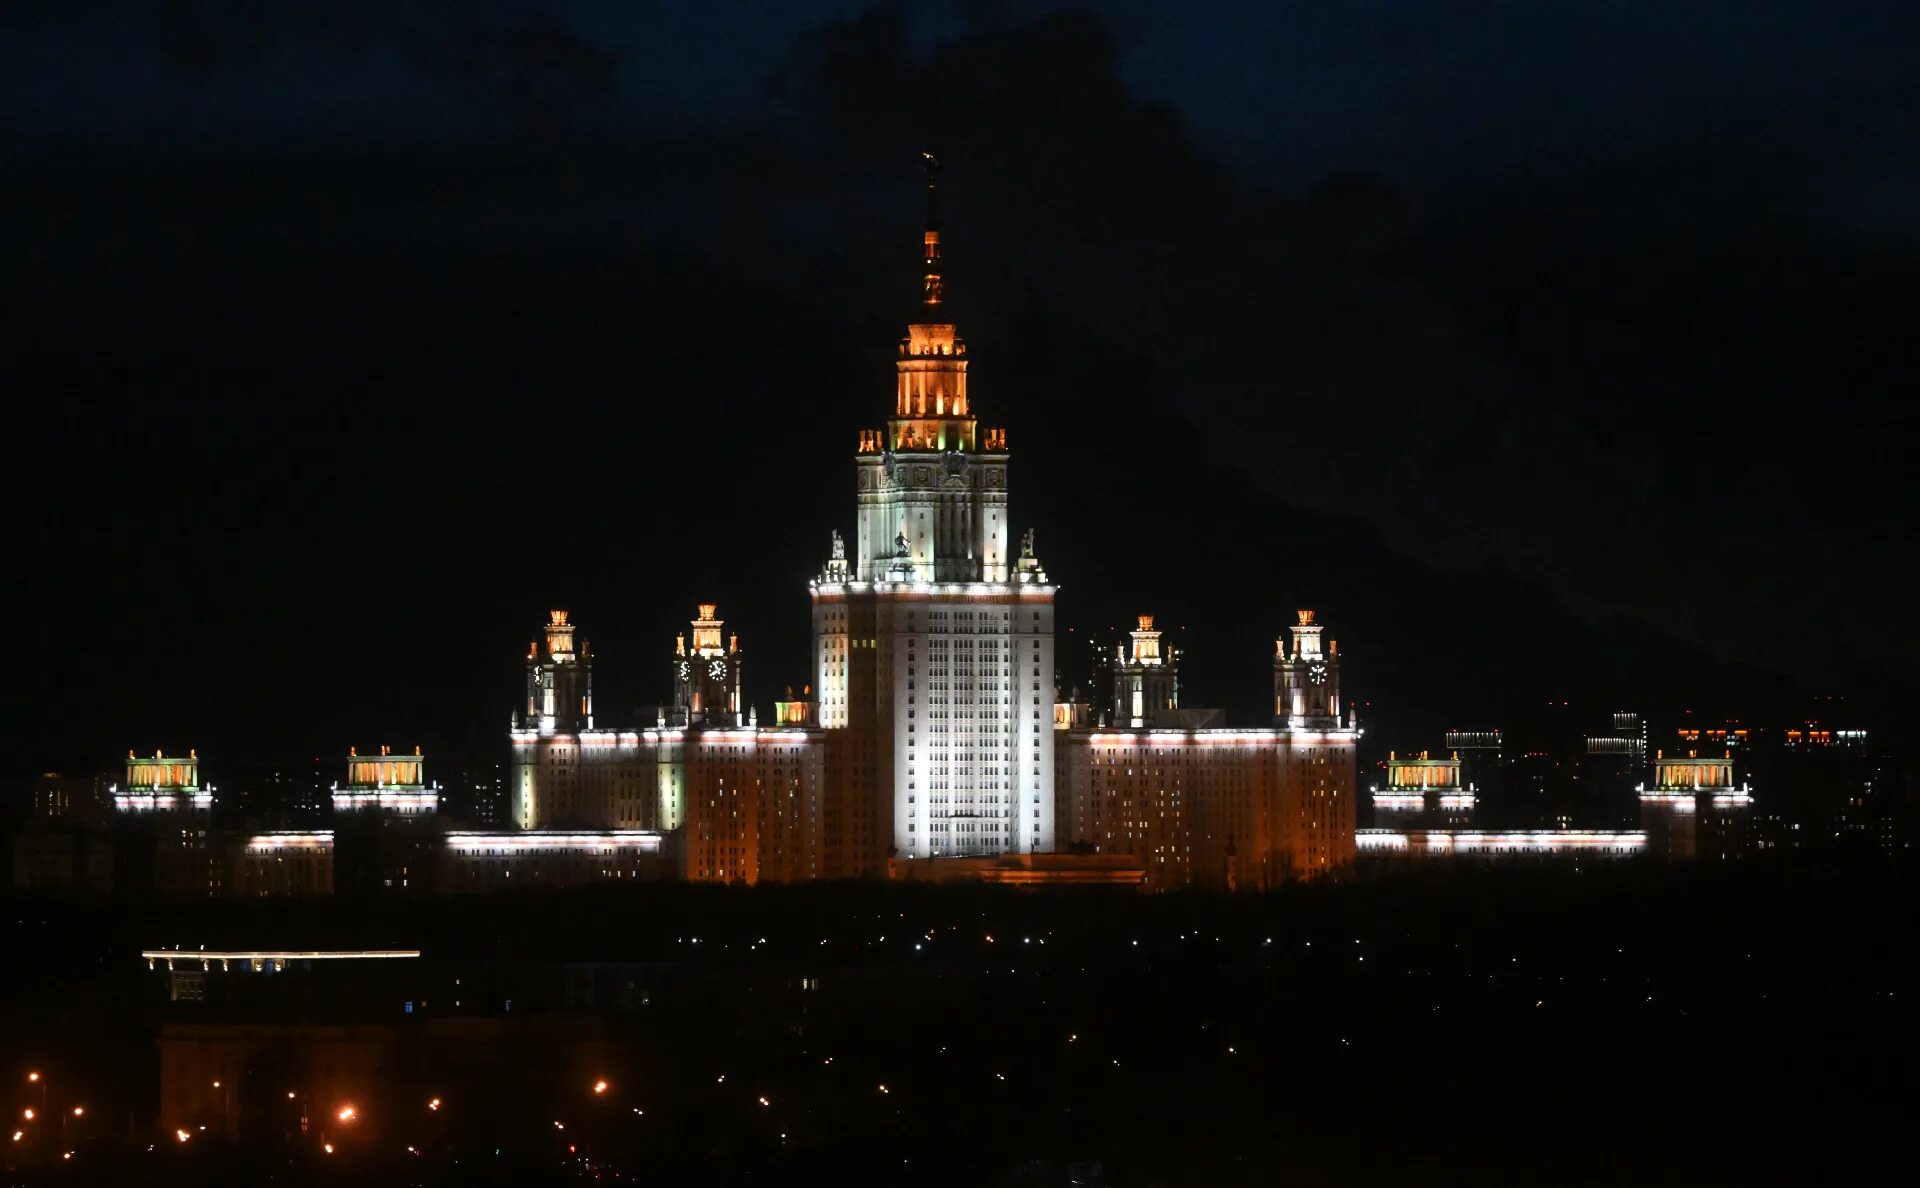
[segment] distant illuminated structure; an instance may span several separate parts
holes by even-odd
[[[240,857],[234,881],[234,891],[241,898],[328,896],[334,892],[334,833],[329,831],[277,831],[253,835],[247,839]]]
[[[1358,831],[1357,845],[1361,854],[1369,856],[1491,858],[1557,856],[1632,857],[1645,853],[1648,839],[1644,832],[1625,830],[1471,830],[1441,829],[1423,830],[1367,829]]]
[[[1406,826],[1417,821],[1435,822],[1455,826],[1469,824],[1476,800],[1474,788],[1463,784],[1461,760],[1458,755],[1436,759],[1423,752],[1419,756],[1402,757],[1392,752],[1387,763],[1387,786],[1370,791],[1376,825],[1386,827]]]
[[[1721,856],[1742,847],[1744,827],[1752,800],[1751,788],[1735,784],[1731,756],[1701,757],[1691,750],[1685,756],[1667,757],[1662,750],[1655,755],[1653,784],[1638,787],[1643,823],[1656,857],[1685,860],[1698,856],[1703,839],[1712,853]]]
[[[1461,761],[1461,781],[1475,792],[1475,811],[1485,815],[1490,807],[1495,813],[1504,808],[1505,767],[1504,739],[1501,730],[1448,730],[1443,737],[1444,748]]]
[[[1340,671],[1337,640],[1323,642],[1323,626],[1316,623],[1313,610],[1300,610],[1297,615],[1298,623],[1292,630],[1293,646],[1290,654],[1282,641],[1276,643],[1275,670],[1275,720],[1295,730],[1322,730],[1338,728],[1340,715]]]
[[[168,757],[158,751],[150,758],[137,757],[130,749],[126,765],[126,787],[109,789],[115,814],[114,881],[128,885],[146,885],[162,896],[191,898],[220,897],[227,891],[230,864],[222,859],[209,834],[215,788],[201,784],[197,751],[189,750],[186,758]]]
[[[190,750],[186,758],[170,758],[157,751],[151,758],[139,758],[130,750],[127,758],[125,787],[110,789],[115,812],[158,812],[211,809],[214,789],[201,787],[197,751]]]
[[[1179,706],[1177,649],[1169,643],[1163,648],[1160,631],[1156,630],[1153,615],[1138,616],[1136,629],[1132,631],[1130,646],[1119,647],[1113,671],[1114,701],[1112,723],[1137,728],[1166,724],[1162,717]]]
[[[640,733],[594,727],[591,651],[583,640],[576,651],[574,625],[567,610],[551,610],[543,641],[528,645],[524,706],[514,714],[509,736],[512,748],[511,813],[514,824],[524,830],[563,828],[651,828],[658,821],[660,787],[644,781]]]
[[[616,730],[593,725],[588,706],[570,720],[532,724],[518,717],[510,731],[514,824],[537,845],[497,845],[478,841],[494,834],[450,834],[448,876],[453,886],[523,885],[533,881],[639,877],[672,857],[684,879],[721,882],[796,881],[854,873],[822,864],[823,754],[813,703],[791,698],[779,704],[779,724],[763,729],[742,695],[742,649],[737,635],[726,636],[716,604],[700,604],[689,634],[676,637],[671,671],[674,701],[642,728]],[[556,670],[552,685],[564,685],[563,667],[580,662],[535,657],[530,698],[548,689],[547,668]],[[677,834],[678,845],[663,853],[657,843],[667,833]],[[567,625],[566,612],[554,612],[553,626]]]
[[[557,887],[670,876],[673,872],[665,854],[665,836],[658,831],[626,830],[586,831],[540,830],[499,833],[449,831],[444,838],[442,888],[454,892],[523,887]]]
[[[1581,761],[1579,798],[1582,818],[1588,819],[1602,818],[1624,824],[1635,819],[1638,807],[1633,799],[1637,786],[1645,780],[1648,750],[1646,727],[1638,713],[1618,712],[1611,715],[1611,732],[1587,736]]]
[[[1636,769],[1645,762],[1647,748],[1646,729],[1637,713],[1619,712],[1612,715],[1612,735],[1590,736],[1586,739],[1586,752],[1590,755],[1621,755]]]
[[[929,155],[920,306],[898,348],[894,413],[884,428],[859,431],[855,454],[856,524],[852,556],[836,531],[828,560],[811,587],[820,724],[827,729],[831,779],[848,794],[830,825],[833,844],[859,873],[884,873],[886,859],[1049,851],[1055,845],[1053,785],[1054,587],[1034,552],[1031,531],[1012,552],[1008,506],[1008,445],[1005,429],[980,427],[969,399],[967,351],[946,307],[933,160]]]
[[[701,604],[691,625],[691,647],[685,634],[677,638],[672,672],[676,716],[673,725],[705,724],[716,726],[745,727],[749,714],[743,710],[741,692],[741,657],[738,634],[722,645],[723,620],[716,618],[716,604]]]
[[[335,785],[330,793],[335,813],[370,810],[406,815],[430,815],[437,811],[439,804],[439,786],[427,784],[424,777],[424,760],[417,746],[411,756],[392,756],[390,747],[382,746],[377,755],[360,757],[355,749],[350,749],[347,761],[347,778],[344,786]]]
[[[1459,753],[1435,760],[1425,752],[1406,758],[1390,752],[1386,787],[1371,790],[1375,827],[1356,831],[1356,852],[1364,858],[1460,858],[1490,860],[1553,857],[1634,857],[1649,851],[1647,831],[1602,828],[1490,829],[1477,825],[1478,799],[1474,785],[1463,782],[1465,766]],[[1474,736],[1450,731],[1449,743],[1479,744],[1482,750],[1498,753],[1499,739],[1495,731]]]
[[[1159,638],[1145,615],[1112,666],[1114,725],[1086,725],[1066,702],[1055,713],[1061,845],[1086,847],[1099,855],[1130,856],[1144,867],[1147,888],[1264,889],[1292,879],[1320,877],[1348,864],[1354,855],[1357,722],[1340,720],[1337,647],[1321,648],[1321,628],[1305,610],[1298,612],[1292,640],[1275,643],[1273,726],[1243,730],[1219,726],[1219,711],[1179,708],[1168,657],[1158,657]]]

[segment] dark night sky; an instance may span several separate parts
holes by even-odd
[[[1920,263],[1920,100],[1911,5],[1745,3],[1102,5],[97,3],[0,10],[0,383],[9,397],[6,544],[21,599],[5,639],[7,765],[107,764],[128,746],[254,757],[388,743],[478,753],[499,740],[525,644],[549,605],[571,605],[598,652],[603,715],[661,697],[671,637],[696,600],[717,599],[750,648],[756,701],[806,679],[806,581],[851,513],[851,443],[888,406],[890,354],[915,291],[918,149],[941,149],[950,286],[974,358],[976,407],[1012,437],[1015,523],[1033,525],[1078,635],[1150,609],[1187,629],[1192,700],[1258,711],[1273,637],[1298,605],[1317,604],[1343,641],[1351,689],[1400,746],[1555,695],[1605,707],[1784,713],[1808,692],[1844,691],[1883,715],[1920,672],[1909,467]]]

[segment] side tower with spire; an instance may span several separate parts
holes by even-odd
[[[851,559],[838,547],[812,585],[815,653],[821,722],[831,732],[828,781],[844,793],[826,828],[830,850],[838,837],[848,874],[879,873],[886,859],[1047,851],[1053,848],[1052,730],[1054,588],[1025,534],[1017,557],[1009,548],[1007,433],[978,425],[969,393],[967,352],[948,311],[937,209],[937,160],[925,154],[927,210],[919,304],[899,345],[893,412],[885,427],[858,431],[855,460],[856,526]]]

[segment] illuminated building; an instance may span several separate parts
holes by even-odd
[[[424,757],[417,746],[411,755],[396,755],[384,745],[374,754],[363,756],[351,747],[346,760],[346,780],[331,787],[334,831],[339,843],[332,876],[342,892],[363,894],[430,891],[434,854],[438,844],[436,816],[440,809],[440,788],[426,779]]]
[[[1667,757],[1663,751],[1656,753],[1651,787],[1643,783],[1638,789],[1643,824],[1653,856],[1665,859],[1689,859],[1701,856],[1727,858],[1749,847],[1748,828],[1753,797],[1749,786],[1735,784],[1731,756],[1700,756],[1691,750],[1684,756]]]
[[[301,897],[331,895],[334,890],[334,834],[330,831],[275,831],[247,837],[239,857],[233,883],[234,895],[243,898],[270,897]]]
[[[368,810],[401,815],[433,814],[439,807],[438,785],[427,785],[424,776],[424,760],[418,747],[411,756],[392,756],[390,747],[382,746],[377,756],[360,757],[355,749],[350,749],[347,762],[347,779],[344,787],[336,784],[331,791],[332,806],[336,813]]]
[[[1358,830],[1355,843],[1359,856],[1370,859],[1457,859],[1498,860],[1555,857],[1634,857],[1648,852],[1648,834],[1643,830],[1574,827],[1563,824],[1553,828],[1491,829],[1476,822],[1479,806],[1475,786],[1463,782],[1464,764],[1459,753],[1436,760],[1424,752],[1412,758],[1389,754],[1386,786],[1370,790],[1375,828]],[[1449,731],[1448,743],[1482,743],[1482,749],[1497,753],[1499,738],[1493,731],[1479,737]]]
[[[116,820],[115,885],[126,887],[148,887],[161,896],[193,898],[223,896],[227,886],[230,865],[219,853],[209,832],[215,789],[201,784],[197,751],[189,750],[187,758],[170,758],[157,751],[150,759],[128,752],[124,787],[110,788]]]
[[[453,893],[505,889],[515,887],[553,887],[586,885],[609,880],[660,879],[673,873],[667,854],[667,837],[658,831],[622,830],[596,831],[537,830],[497,833],[448,831],[443,841],[441,889]]]
[[[1632,857],[1647,852],[1647,835],[1640,831],[1616,830],[1502,830],[1492,831],[1453,829],[1369,829],[1358,831],[1356,842],[1359,852],[1366,856],[1487,858],[1561,856]]]
[[[1504,741],[1501,731],[1495,730],[1448,730],[1443,737],[1444,749],[1461,761],[1461,781],[1475,792],[1475,810],[1483,820],[1496,815],[1506,806]]]
[[[1370,793],[1376,827],[1403,828],[1422,822],[1454,827],[1470,824],[1476,801],[1475,790],[1462,782],[1462,764],[1458,755],[1436,760],[1423,751],[1419,756],[1406,757],[1390,752],[1385,788],[1373,788]]]
[[[592,656],[584,640],[575,651],[575,629],[566,610],[552,610],[543,642],[528,645],[524,706],[515,713],[510,733],[512,820],[519,829],[645,829],[662,823],[662,809],[678,802],[672,771],[662,771],[662,731],[655,730],[652,745],[643,745],[640,732],[595,728],[592,701]]]
[[[670,726],[705,725],[732,727],[746,727],[748,714],[741,706],[741,659],[738,636],[734,635],[722,646],[723,621],[715,617],[717,608],[714,604],[701,604],[691,626],[692,647],[684,634],[677,638],[672,672],[675,717]]]
[[[593,726],[587,702],[575,717],[547,722],[532,713],[511,731],[515,823],[520,829],[572,837],[608,832],[672,832],[682,878],[721,882],[798,881],[845,872],[822,867],[821,836],[825,751],[812,702],[790,698],[777,704],[778,725],[762,728],[743,696],[743,655],[738,636],[726,636],[715,605],[702,603],[688,633],[676,637],[670,671],[675,700],[650,727],[617,730]],[[563,684],[567,653],[550,640],[546,656],[530,662],[529,705],[536,710],[548,687]],[[455,865],[455,879],[462,886],[483,878],[505,884],[512,862],[494,866]],[[530,852],[520,848],[489,856],[527,863]],[[566,625],[566,612],[553,612],[552,626]],[[634,877],[616,865],[608,877]],[[544,866],[559,872],[559,852]]]
[[[1112,680],[1113,694],[1112,725],[1136,728],[1171,724],[1163,718],[1178,706],[1178,651],[1169,643],[1162,649],[1161,632],[1155,629],[1153,615],[1143,615],[1137,619],[1138,626],[1131,634],[1131,650],[1124,646],[1118,649]]]
[[[685,765],[686,809],[682,835],[684,875],[688,880],[753,884],[763,881],[790,882],[817,878],[817,819],[822,790],[823,756],[819,731],[804,729],[740,729],[697,732],[687,743]]]
[[[1610,734],[1586,736],[1581,776],[1580,815],[1581,820],[1626,824],[1634,822],[1639,814],[1634,791],[1644,779],[1648,750],[1645,724],[1637,713],[1616,712],[1612,715]]]
[[[190,750],[186,758],[167,758],[157,751],[152,758],[141,758],[129,751],[126,767],[125,786],[110,789],[114,810],[120,813],[208,810],[212,804],[212,788],[201,788],[197,752]]]
[[[1152,615],[1139,616],[1126,644],[1117,645],[1104,670],[1113,690],[1111,715],[1105,724],[1133,728],[1177,727],[1193,729],[1223,726],[1224,714],[1219,709],[1183,707],[1180,703],[1179,648],[1169,641],[1164,642]]]
[[[882,874],[886,859],[1049,851],[1054,848],[1053,730],[1055,591],[1026,533],[1016,556],[1010,544],[1007,432],[979,426],[970,400],[966,348],[947,312],[931,157],[920,307],[899,343],[893,413],[885,427],[859,431],[855,458],[856,526],[851,553],[836,531],[827,563],[811,586],[814,653],[821,725],[828,733],[828,778],[838,797],[827,832],[835,863],[849,873]]]
[[[1187,725],[1077,726],[1071,713],[1057,714],[1062,846],[1131,857],[1146,868],[1145,884],[1153,890],[1193,886],[1220,890],[1265,889],[1291,879],[1321,876],[1349,863],[1354,855],[1357,724],[1341,723],[1337,644],[1323,645],[1312,611],[1300,611],[1291,646],[1277,642],[1274,665],[1274,725],[1259,730]],[[1152,643],[1150,620],[1144,620],[1134,639],[1135,653],[1116,660],[1114,705],[1131,713],[1142,645]],[[1142,682],[1141,720],[1180,721],[1180,707],[1147,699],[1147,689],[1173,689],[1164,677],[1152,685]]]

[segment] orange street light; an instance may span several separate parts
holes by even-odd
[[[331,1155],[334,1151],[334,1146],[330,1142],[323,1144],[323,1149],[326,1154]]]
[[[85,1107],[77,1105],[72,1108],[72,1116],[77,1117],[84,1117],[85,1113]]]
[[[438,1097],[433,1097],[427,1103],[427,1108],[432,1111],[439,1111],[442,1105],[442,1099]]]
[[[592,1092],[597,1095],[603,1095],[609,1090],[609,1083],[603,1079],[595,1081],[592,1087]]]
[[[357,1116],[357,1112],[354,1106],[349,1103],[340,1107],[336,1114],[337,1119],[343,1123],[351,1123]]]
[[[176,1129],[176,1135],[177,1141],[184,1144],[189,1141],[192,1136],[190,1132],[184,1129]]]
[[[218,1080],[214,1080],[212,1083],[212,1088],[218,1089],[222,1087],[222,1083]]]
[[[13,1132],[12,1141],[16,1143],[20,1142],[24,1137],[25,1132],[22,1130],[17,1130]]]
[[[36,1116],[35,1111],[30,1107],[23,1110],[23,1118],[28,1121],[33,1121]]]

